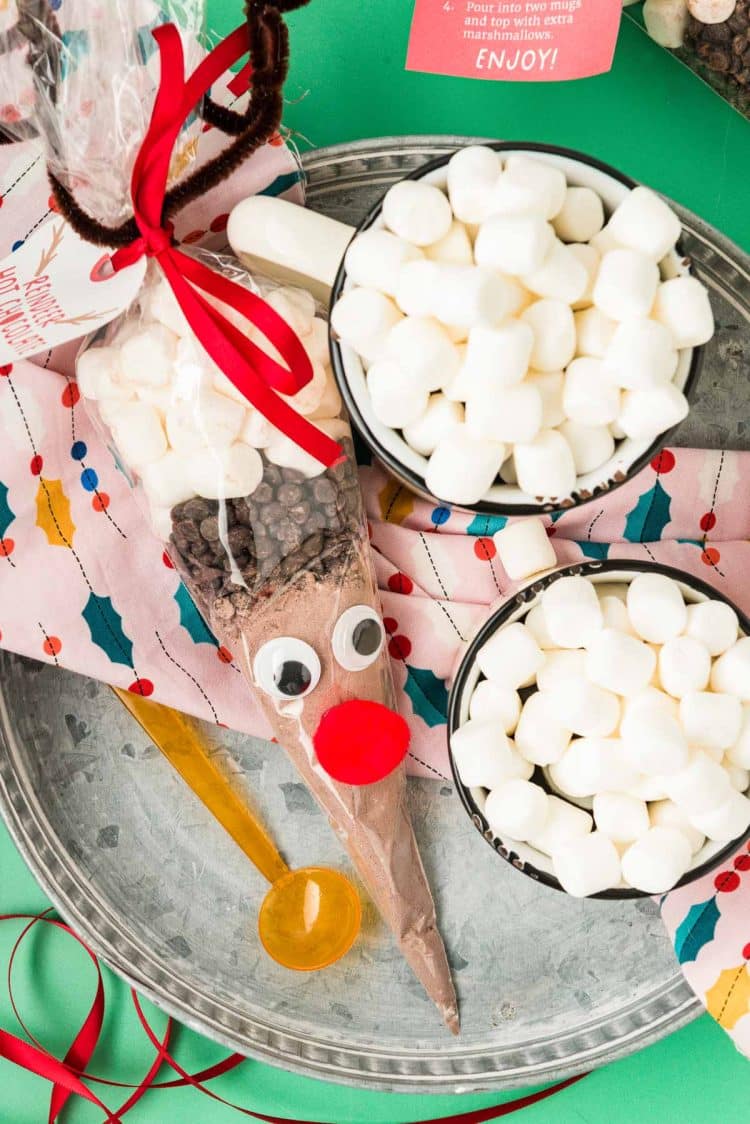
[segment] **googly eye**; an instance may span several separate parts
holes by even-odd
[[[279,700],[288,700],[302,698],[314,690],[320,680],[321,672],[320,661],[312,646],[294,637],[276,637],[263,645],[256,654],[253,665],[254,676],[257,683],[268,695]]]
[[[338,663],[346,670],[355,671],[364,670],[376,660],[382,649],[384,641],[384,631],[382,623],[376,612],[369,606],[360,605],[349,608],[341,616],[337,622],[333,633],[332,642],[334,655]]]

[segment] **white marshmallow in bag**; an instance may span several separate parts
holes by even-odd
[[[419,247],[432,244],[446,235],[453,221],[453,215],[447,198],[439,188],[420,180],[403,180],[390,187],[383,200],[382,215],[386,226],[399,237]]]
[[[479,667],[486,678],[503,686],[514,689],[531,684],[544,663],[545,657],[532,634],[522,622],[515,622],[497,630],[478,651],[476,659]]]
[[[495,788],[514,775],[515,766],[512,745],[496,721],[482,721],[470,720],[452,733],[450,740],[451,751],[461,781],[469,787]]]
[[[529,840],[530,844],[544,854],[551,855],[558,849],[571,840],[589,834],[592,829],[592,817],[588,812],[554,795],[549,794],[548,798],[546,822],[542,831]]]
[[[494,534],[493,539],[501,562],[510,579],[516,581],[555,567],[557,563],[555,551],[551,543],[545,526],[541,519],[531,517],[509,524]]]
[[[638,772],[646,775],[670,778],[688,765],[690,752],[687,739],[677,716],[669,704],[659,698],[660,693],[647,690],[626,701],[620,728],[626,758]]]
[[[608,628],[602,628],[589,639],[586,661],[586,674],[590,681],[616,694],[627,697],[639,693],[649,685],[656,665],[656,657],[648,645],[631,635]]]
[[[565,414],[563,406],[563,398],[564,376],[562,371],[555,371],[543,372],[529,371],[526,376],[526,382],[538,390],[542,400],[542,429],[553,429],[560,425],[565,419]]]
[[[608,425],[618,417],[621,404],[621,396],[619,388],[607,378],[606,372],[602,361],[591,357],[581,357],[573,360],[566,369],[563,392],[563,406],[568,418],[583,425],[594,426]]]
[[[625,435],[634,439],[647,440],[665,432],[681,422],[689,414],[689,403],[684,394],[672,383],[667,383],[644,390],[629,390],[624,392],[622,398],[622,406],[617,422]]]
[[[669,827],[680,831],[686,838],[693,854],[697,853],[705,843],[705,835],[693,826],[687,814],[672,801],[667,798],[652,802],[649,806],[649,816],[652,826]]]
[[[489,825],[495,835],[501,838],[509,837],[515,840],[524,840],[543,831],[548,816],[548,795],[542,787],[529,781],[518,779],[510,779],[491,791],[487,799],[484,811]]]
[[[424,252],[427,258],[438,263],[469,265],[474,263],[473,247],[464,223],[454,220],[448,232],[439,240],[424,248]]]
[[[571,731],[563,726],[557,715],[555,700],[549,692],[537,691],[530,695],[523,705],[515,732],[515,745],[524,758],[536,765],[550,765],[559,760],[570,744],[571,738]]]
[[[521,276],[521,282],[530,292],[544,298],[560,300],[572,305],[582,298],[588,286],[589,276],[587,268],[570,248],[558,240],[554,240],[542,263],[534,270]]]
[[[687,766],[664,778],[664,786],[668,797],[684,811],[704,834],[709,834],[702,825],[696,823],[695,818],[714,811],[727,801],[733,792],[727,772],[721,766],[705,753],[698,751],[693,753]]]
[[[506,456],[506,447],[502,443],[479,440],[470,433],[464,424],[454,428],[441,439],[430,457],[425,474],[426,487],[432,495],[447,502],[460,505],[476,503],[489,491]]]
[[[660,278],[658,267],[654,261],[638,251],[617,248],[603,255],[593,291],[594,305],[613,320],[620,321],[636,317],[647,317],[653,307]]]
[[[197,495],[211,499],[226,499],[244,497],[252,494],[263,478],[263,463],[259,453],[248,445],[238,442],[227,447],[202,449],[195,452],[189,458],[189,481]]]
[[[714,318],[707,289],[695,277],[683,276],[668,280],[659,285],[653,307],[653,317],[669,330],[674,341],[674,346],[679,349],[697,347],[709,341],[714,333]]]
[[[192,400],[181,400],[173,403],[166,415],[166,428],[170,446],[177,451],[186,453],[205,447],[223,448],[237,439],[244,424],[246,413],[245,407],[231,398],[209,391],[203,391]]]
[[[422,250],[407,241],[388,231],[381,229],[369,229],[357,235],[350,245],[346,253],[344,262],[349,279],[356,285],[376,289],[391,296],[395,296],[401,267],[408,262],[423,259]]]
[[[657,44],[670,49],[677,49],[683,46],[685,33],[688,23],[689,11],[685,0],[646,0],[643,9],[643,16],[646,29],[649,35]]]
[[[124,342],[120,354],[120,365],[122,381],[138,385],[143,384],[161,386],[169,382],[172,376],[177,350],[178,337],[161,323],[154,323],[144,327]]]
[[[625,851],[622,857],[622,874],[627,883],[637,889],[650,894],[659,894],[670,890],[688,870],[692,859],[690,844],[684,834],[673,828],[659,826],[651,828]]]
[[[558,237],[567,243],[588,243],[604,226],[604,211],[601,197],[594,191],[587,187],[568,186],[566,190],[562,207],[554,218],[553,223]]]
[[[141,483],[152,506],[169,509],[189,499],[195,494],[190,479],[190,456],[170,450],[158,460],[144,466],[141,471]]]
[[[117,413],[111,423],[117,447],[126,465],[140,471],[145,466],[162,458],[167,451],[167,440],[159,412],[154,407],[142,402],[125,402],[118,405]]]
[[[408,373],[393,359],[383,359],[371,364],[367,374],[367,387],[373,411],[375,415],[381,423],[391,428],[400,429],[421,419],[426,412],[429,400],[429,393],[420,382]]]
[[[616,328],[604,359],[606,374],[620,387],[631,389],[645,389],[671,381],[677,369],[678,357],[671,334],[663,325],[654,320],[646,318],[636,318],[623,321]]]
[[[570,447],[577,475],[582,475],[597,469],[611,458],[615,449],[615,442],[610,429],[607,425],[587,425],[568,419],[559,426],[559,431]]]
[[[454,265],[442,264],[437,266],[438,273],[431,297],[431,314],[443,324],[469,328],[479,324],[495,325],[514,313],[518,306],[518,288],[511,280],[507,281],[492,270],[476,265]]]
[[[593,812],[596,829],[616,843],[629,843],[641,837],[649,830],[650,824],[648,808],[645,802],[625,793],[615,792],[600,792],[593,796]]]
[[[739,625],[737,614],[733,608],[724,602],[716,600],[709,600],[700,603],[688,605],[686,634],[701,642],[708,650],[712,657],[720,655],[735,643],[738,637]]]
[[[596,307],[590,307],[575,313],[576,351],[577,356],[605,357],[617,327],[617,321],[613,320]]]
[[[315,317],[315,300],[310,292],[298,287],[282,286],[271,291],[266,297],[266,302],[292,329],[300,339],[307,335],[312,329],[313,321]]]
[[[165,326],[173,333],[178,336],[192,335],[192,330],[182,310],[171,286],[165,280],[161,280],[147,289],[142,298],[142,306],[145,317],[159,322]]]
[[[488,396],[497,388],[510,386],[521,382],[527,373],[534,341],[534,334],[530,326],[520,321],[511,321],[496,327],[478,325],[472,328],[469,334],[462,379],[468,389],[474,385],[480,393]]]
[[[430,392],[438,390],[452,379],[461,365],[461,354],[440,323],[436,319],[421,317],[408,317],[403,319],[390,330],[383,344],[383,355],[402,368],[407,379],[419,385],[422,390]]]
[[[408,444],[417,452],[424,456],[430,456],[441,441],[464,422],[464,409],[461,403],[453,401],[440,392],[430,396],[426,410],[417,420],[403,427],[403,435]]]
[[[297,413],[303,416],[312,416],[317,410],[322,400],[330,379],[325,367],[321,363],[312,362],[312,377],[308,383],[292,396],[282,395],[280,396],[293,407]],[[241,395],[241,401],[244,406],[248,405],[247,400]]]
[[[372,288],[356,287],[344,291],[332,309],[330,323],[335,334],[368,360],[373,360],[381,354],[387,334],[402,318],[400,311],[389,297]]]
[[[744,701],[750,701],[750,637],[742,637],[717,658],[713,666],[710,685],[712,690],[732,694]]]
[[[337,419],[342,413],[342,400],[330,368],[325,368],[325,386],[315,409],[308,415],[311,420]]]
[[[674,247],[681,234],[681,221],[664,200],[646,186],[636,186],[622,201],[609,219],[608,227],[613,238],[624,247],[641,252],[658,262]]]
[[[673,579],[666,575],[655,573],[643,573],[636,576],[628,585],[627,606],[631,621],[638,634],[645,640],[653,643],[662,644],[683,632],[687,622],[687,610],[679,587]]]
[[[481,225],[474,248],[476,264],[518,277],[530,274],[540,268],[553,247],[555,240],[554,229],[537,214],[511,216],[495,215]]]
[[[734,746],[740,735],[743,717],[741,700],[734,695],[699,690],[686,693],[680,701],[680,717],[686,737],[691,744],[703,747],[727,750]]]
[[[258,449],[265,449],[281,435],[273,424],[269,422],[258,409],[248,409],[240,435],[240,440],[246,444]]]
[[[265,449],[268,460],[281,467],[293,468],[300,472],[307,478],[313,478],[325,472],[325,467],[322,463],[301,447],[290,437],[280,431],[276,430],[271,441]],[[349,435],[349,427],[342,419],[321,419],[314,423],[316,428],[338,442]]]
[[[659,678],[664,691],[677,698],[681,698],[692,691],[703,691],[708,685],[711,668],[711,657],[705,645],[691,636],[678,636],[666,642],[661,648],[659,654]]]
[[[726,800],[715,809],[697,814],[692,817],[692,824],[709,838],[717,842],[729,842],[745,835],[750,824],[750,800],[744,795],[732,788]]]
[[[503,177],[508,184],[515,185],[527,191],[533,203],[533,209],[542,213],[549,220],[554,219],[560,212],[565,204],[567,185],[564,172],[550,164],[521,153],[513,153],[507,157]]]
[[[312,361],[321,362],[325,367],[330,365],[329,331],[327,322],[317,315],[313,320],[310,330],[301,340],[302,346]]]
[[[553,497],[560,498],[568,495],[576,488],[576,468],[571,450],[562,434],[553,429],[541,429],[532,442],[516,444],[513,452],[515,468],[519,486],[529,495],[542,498]]]
[[[521,701],[517,691],[486,679],[479,682],[472,693],[469,710],[471,720],[498,722],[506,734],[511,735],[516,728],[521,711]]]
[[[555,848],[552,855],[554,873],[565,891],[571,896],[580,898],[599,893],[619,884],[621,877],[621,860],[614,842],[600,832],[595,831],[589,834],[577,836]]]
[[[395,302],[404,314],[411,317],[428,317],[432,315],[434,295],[439,283],[439,266],[436,262],[425,260],[417,260],[405,263],[399,273],[395,289]]]
[[[594,585],[583,576],[569,575],[553,581],[543,595],[542,602],[548,631],[560,648],[577,648],[586,646],[603,626],[602,612]]]
[[[506,386],[489,396],[481,392],[471,391],[466,404],[466,427],[469,432],[479,438],[510,444],[527,443],[534,440],[541,428],[542,414],[542,403],[541,396],[535,387],[522,383],[515,386]]]
[[[93,401],[111,400],[117,402],[124,402],[132,399],[136,393],[133,384],[121,382],[120,353],[119,348],[111,347],[93,347],[81,353],[76,364],[76,380],[83,397]]]
[[[534,341],[530,361],[533,369],[540,372],[560,370],[566,368],[575,353],[576,345],[576,328],[572,309],[565,302],[543,299],[532,303],[521,315],[521,319],[533,329]]]

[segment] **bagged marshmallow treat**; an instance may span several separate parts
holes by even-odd
[[[118,5],[124,39],[89,55],[83,93],[115,88],[134,118],[123,122],[108,99],[93,104],[87,127],[73,122],[75,171],[63,160],[72,141],[68,117],[77,104],[66,78],[59,81],[56,102],[40,100],[39,126],[49,140],[52,168],[68,210],[81,189],[88,214],[108,229],[128,222],[125,204],[132,174],[135,217],[152,254],[141,291],[129,310],[88,341],[77,360],[78,384],[143,503],[153,530],[163,540],[190,593],[215,636],[232,653],[261,702],[274,731],[331,822],[414,971],[452,1030],[458,1030],[457,1002],[431,896],[406,808],[404,763],[409,730],[397,712],[350,431],[329,367],[326,322],[308,291],[256,280],[231,258],[173,249],[160,212],[147,221],[155,151],[147,117],[154,100],[158,67],[141,65],[141,43],[130,4]],[[124,140],[102,169],[97,134],[111,136],[115,120]],[[165,75],[175,36],[158,37]],[[257,73],[264,60],[252,57]]]

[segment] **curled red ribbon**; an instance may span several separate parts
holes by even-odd
[[[99,1107],[104,1114],[104,1124],[122,1124],[122,1118],[148,1091],[189,1086],[248,1117],[270,1124],[315,1124],[310,1121],[296,1120],[263,1114],[226,1100],[206,1087],[206,1082],[218,1078],[246,1061],[243,1055],[232,1053],[208,1068],[192,1074],[186,1071],[168,1051],[174,1023],[170,1017],[161,1040],[147,1020],[135,990],[131,993],[137,1016],[156,1052],[154,1060],[142,1081],[136,1086],[103,1078],[88,1072],[86,1068],[96,1050],[102,1031],[105,1009],[105,995],[103,975],[96,955],[65,923],[49,915],[49,911],[41,915],[19,914],[0,915],[0,921],[28,921],[13,948],[8,965],[7,981],[12,1009],[28,1041],[0,1029],[0,1056],[24,1069],[48,1080],[53,1084],[48,1120],[48,1124],[55,1124],[71,1095],[77,1095]],[[51,1055],[31,1033],[22,1019],[13,995],[12,975],[15,958],[24,939],[37,923],[49,924],[71,936],[90,958],[95,968],[97,982],[93,1003],[64,1059],[60,1060]],[[584,1074],[494,1107],[418,1122],[418,1124],[482,1124],[508,1115],[546,1099],[581,1080]],[[113,1113],[83,1080],[90,1082],[133,1091],[121,1107]],[[157,1083],[156,1078],[163,1065],[167,1065],[178,1074],[177,1079]]]
[[[150,123],[133,168],[131,189],[134,217],[141,235],[134,243],[117,251],[111,258],[114,270],[128,267],[145,255],[157,260],[199,342],[227,377],[267,420],[323,465],[330,467],[342,459],[342,449],[335,441],[298,413],[280,395],[292,396],[312,380],[312,364],[296,333],[263,299],[178,249],[162,219],[173,149],[186,119],[220,76],[249,51],[248,25],[241,25],[206,56],[189,79],[185,78],[184,53],[179,32],[173,24],[166,24],[152,32],[160,50],[161,74]],[[225,317],[208,297],[228,306],[260,330],[284,361],[281,365]]]

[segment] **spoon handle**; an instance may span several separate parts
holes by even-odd
[[[144,699],[141,695],[114,687],[116,695],[183,779],[271,885],[290,870],[263,826],[241,799],[209,754],[209,748],[195,724],[183,714],[170,708]]]

